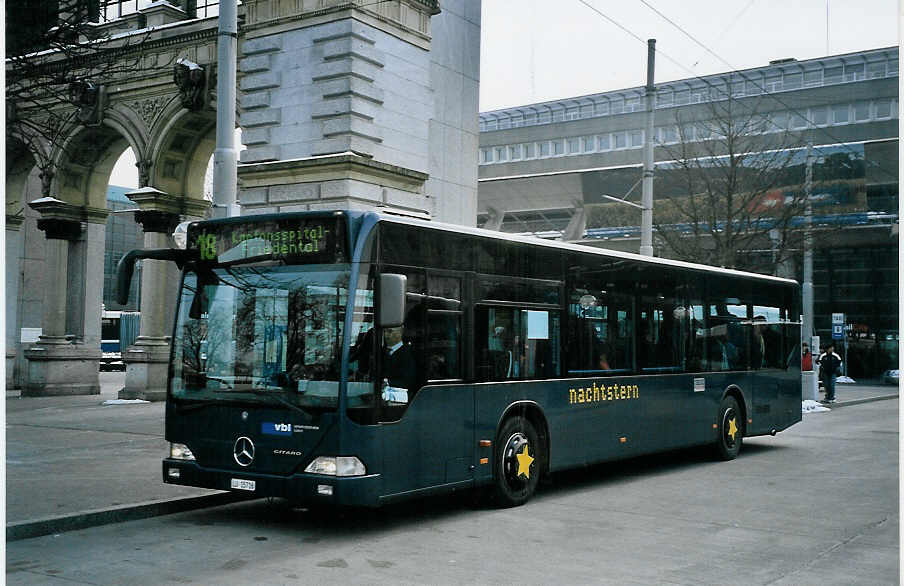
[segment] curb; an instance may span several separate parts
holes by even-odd
[[[828,405],[830,409],[866,403],[892,399],[898,399],[900,395],[896,394],[884,395],[859,399],[853,399]]]
[[[6,523],[6,538],[7,542],[20,540],[109,524],[137,520],[203,508],[219,506],[245,500],[250,500],[250,496],[229,492],[221,492],[216,494],[148,502],[105,509],[90,510],[68,515],[49,517],[34,520]]]

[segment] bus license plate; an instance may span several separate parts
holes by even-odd
[[[256,486],[256,482],[252,480],[232,478],[231,481],[231,488],[234,489],[249,491],[254,491]]]

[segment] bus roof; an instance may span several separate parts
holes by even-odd
[[[598,255],[610,258],[616,258],[657,265],[716,273],[793,285],[798,285],[797,281],[780,277],[683,261],[645,256],[639,254],[550,240],[495,231],[462,225],[449,224],[382,212],[377,212],[380,222],[389,222],[465,234],[533,245]]]

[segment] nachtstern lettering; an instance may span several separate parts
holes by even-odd
[[[605,382],[599,383],[595,381],[592,384],[581,387],[573,388],[569,388],[569,404],[573,405],[577,404],[598,403],[639,399],[639,386]]]

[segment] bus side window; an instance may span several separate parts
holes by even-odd
[[[495,381],[531,378],[546,378],[558,376],[560,372],[559,346],[559,316],[557,312],[511,308],[482,307],[477,309],[476,350],[476,378],[481,381]]]

